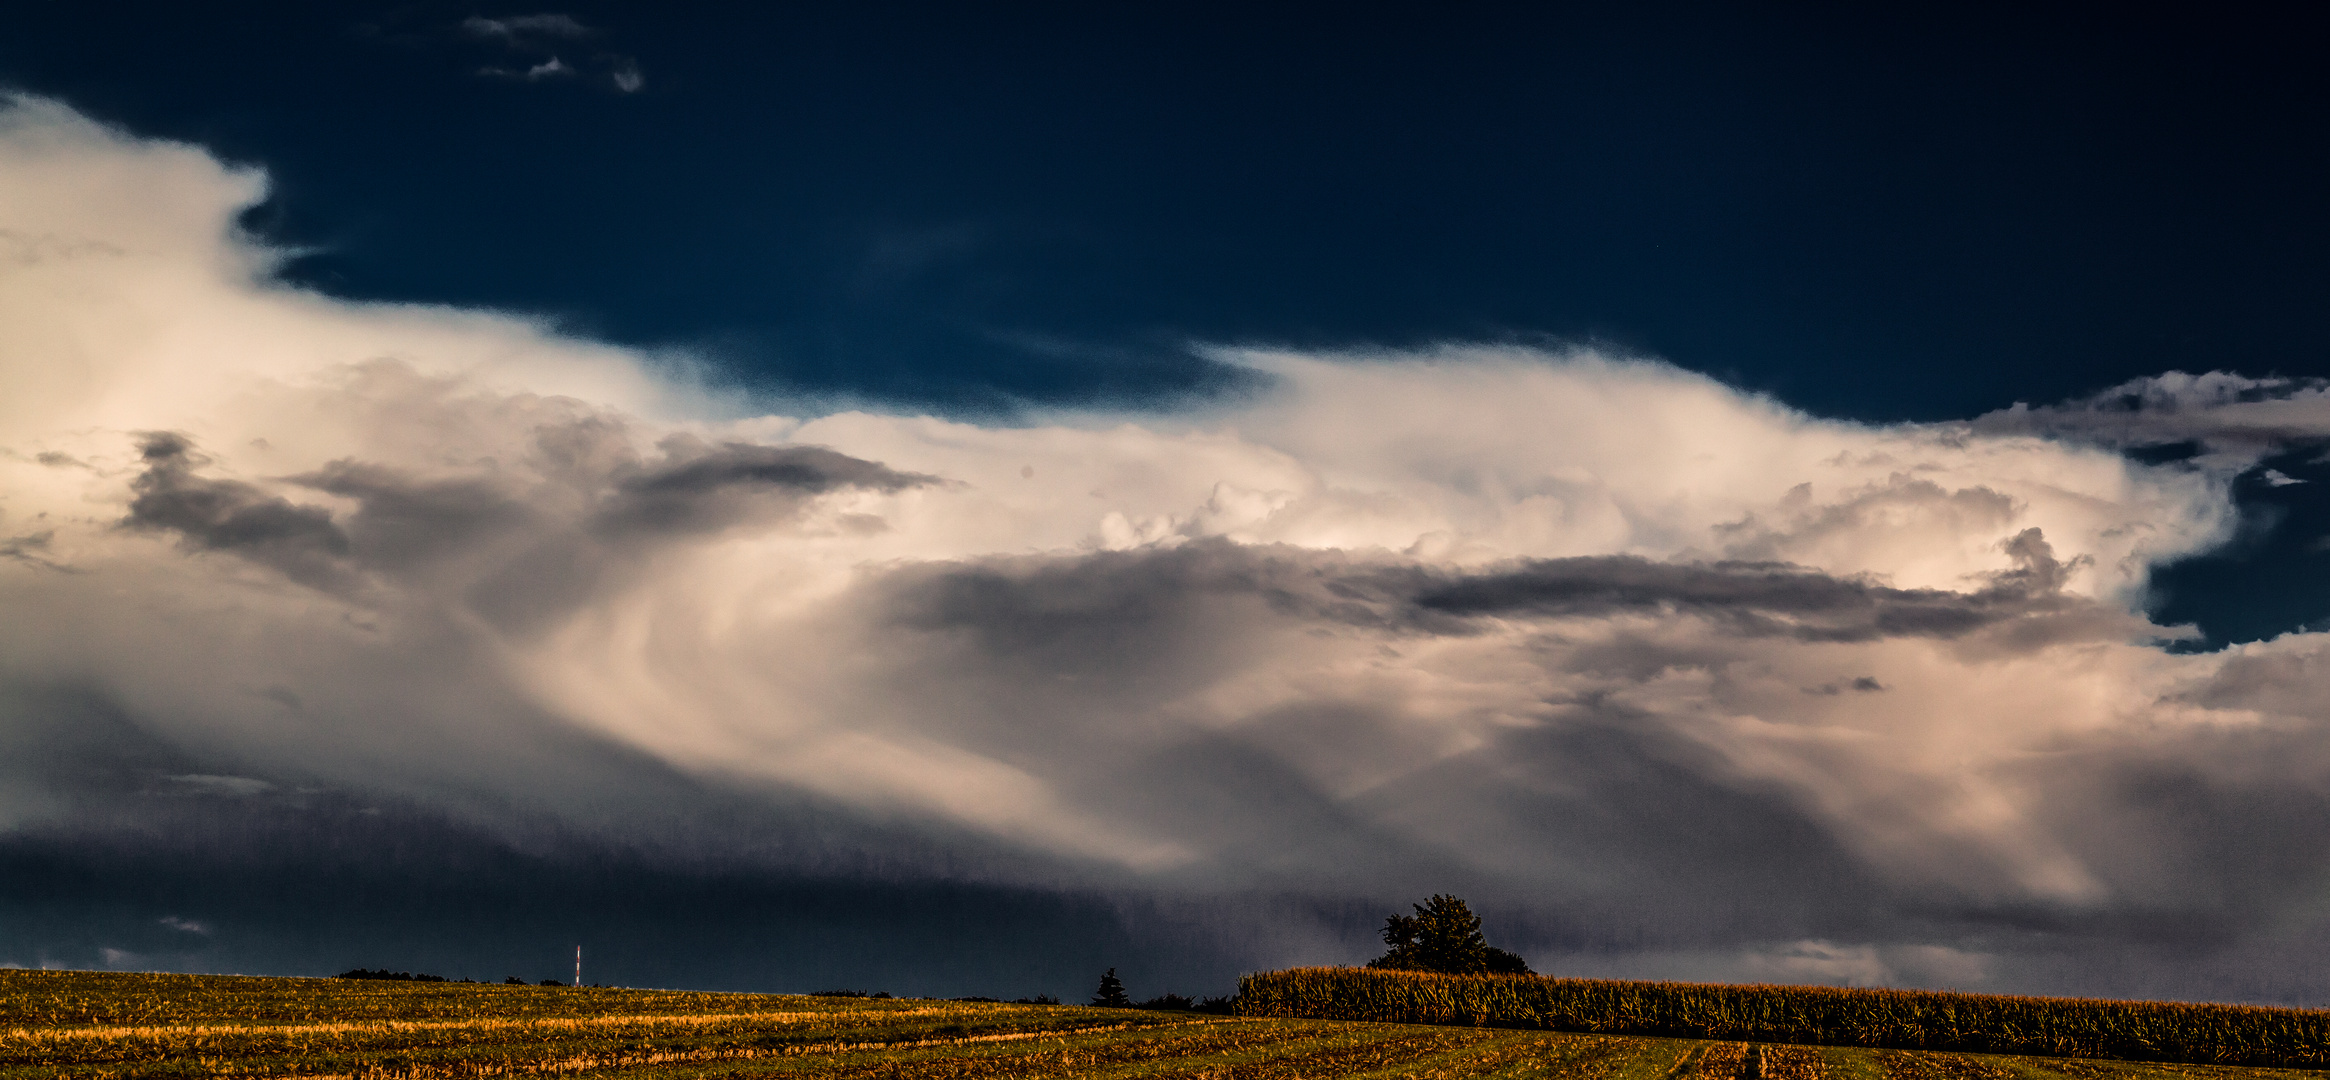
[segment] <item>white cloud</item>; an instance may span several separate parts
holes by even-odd
[[[2291,799],[2330,788],[2317,708],[2330,638],[2302,633],[2216,655],[2174,655],[2132,607],[2151,566],[2229,536],[2231,478],[2279,440],[2330,429],[2330,400],[2308,387],[2178,375],[2126,388],[2134,403],[2018,410],[1961,424],[1872,426],[1822,420],[1664,364],[1592,352],[1473,347],[1331,355],[1223,348],[1213,355],[1267,375],[1269,390],[1174,417],[1068,410],[1009,427],[895,414],[743,415],[638,356],[505,315],[334,300],[272,283],[273,254],[232,227],[266,184],[197,150],[108,131],[51,102],[19,99],[0,120],[0,535],[0,689],[87,686],[152,736],[232,771],[173,774],[180,787],[248,796],[315,786],[408,799],[481,819],[523,811],[610,834],[666,796],[630,760],[769,806],[805,794],[928,838],[884,857],[995,877],[1368,895],[1462,877],[1480,895],[1557,920],[1695,934],[1727,906],[1801,904],[1808,931],[1750,928],[1700,954],[1809,978],[1992,978],[1997,950],[1854,931],[1869,910],[2225,913],[2214,888],[2250,881],[2262,903],[2296,902],[2270,868],[2322,839],[2308,825],[2242,839],[2254,862],[2222,862],[2239,807],[2179,819],[2173,844],[2140,792],[2167,779]],[[69,812],[62,775],[0,770],[2,829]],[[2139,465],[2113,447],[2187,438],[2210,444],[2204,467]],[[63,728],[16,710],[0,745],[43,747]],[[930,852],[1020,852],[968,869]]]

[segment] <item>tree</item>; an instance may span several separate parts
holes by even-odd
[[[1133,1004],[1112,966],[1103,976],[1090,1004],[1098,1007],[1131,1008]]]
[[[1391,915],[1381,933],[1389,951],[1366,965],[1372,968],[1462,974],[1533,974],[1520,956],[1488,945],[1482,933],[1480,917],[1472,914],[1463,900],[1452,895],[1436,894],[1424,904],[1412,905],[1415,916]]]

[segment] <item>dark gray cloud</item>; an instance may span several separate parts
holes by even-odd
[[[671,439],[663,443],[664,459],[620,476],[596,517],[599,528],[612,533],[684,533],[721,529],[767,514],[791,512],[809,498],[848,489],[888,493],[945,482],[938,477],[894,471],[883,465],[814,446],[771,446],[730,442],[707,446],[693,439]]]
[[[10,537],[0,537],[0,559],[6,559],[51,570],[64,570],[68,568],[50,558],[50,551],[53,545],[54,530],[44,530]]]
[[[2059,596],[2061,570],[2034,531],[2017,541],[2026,568],[2003,575],[1988,588],[1969,593],[1893,588],[1864,579],[1842,578],[1786,564],[1725,562],[1681,565],[1620,556],[1538,561],[1501,572],[1420,583],[1411,601],[1421,609],[1464,616],[1511,615],[1596,618],[1625,612],[1691,615],[1721,621],[1735,632],[1753,635],[1785,635],[1805,641],[1866,641],[1886,637],[1959,637],[2007,620],[2068,608],[2077,603]]]
[[[1303,897],[1173,898],[1091,890],[682,864],[647,853],[573,844],[516,844],[409,805],[369,805],[339,797],[312,797],[298,809],[222,799],[181,804],[149,830],[132,834],[37,828],[0,837],[0,878],[48,883],[39,890],[0,890],[0,961],[29,965],[326,975],[356,967],[387,966],[495,982],[513,973],[529,980],[562,975],[582,944],[586,980],[611,984],[715,990],[802,992],[843,987],[919,996],[1050,994],[1079,1001],[1109,966],[1142,993],[1226,994],[1256,961],[1288,965],[1327,950],[1358,954],[1372,909],[1346,910]]]
[[[2096,610],[2092,602],[2061,594],[2070,566],[2059,560],[2037,529],[2012,537],[2006,547],[2017,568],[1990,575],[1985,587],[1970,592],[1893,588],[1865,577],[1840,577],[1802,566],[1765,562],[1662,562],[1634,556],[1599,556],[1515,561],[1472,572],[1332,553],[1201,541],[1163,552],[1106,553],[1079,559],[996,560],[969,567],[942,566],[901,578],[917,584],[897,601],[900,618],[917,626],[977,626],[1004,654],[1040,648],[1053,641],[1091,642],[1142,634],[1152,622],[1176,620],[1211,596],[1244,595],[1282,612],[1363,627],[1426,634],[1471,632],[1483,618],[1601,619],[1617,615],[1686,616],[1719,622],[1727,633],[1753,637],[1784,636],[1808,642],[1861,642],[1893,637],[1956,638],[2012,621]]]
[[[45,810],[0,832],[0,964],[325,975],[357,966],[383,966],[494,980],[513,973],[539,979],[585,944],[589,978],[619,984],[737,990],[885,989],[904,994],[1081,995],[1102,968],[1114,966],[1148,992],[1228,993],[1242,970],[1364,950],[1374,912],[1299,893],[1210,896],[1072,883],[1073,869],[1021,857],[939,823],[885,819],[841,804],[690,778],[618,748],[560,732],[495,754],[580,795],[563,808],[521,798],[509,785],[465,800],[437,791],[394,791],[393,776],[323,777],[180,745],[89,686],[0,687],[0,793],[46,792]]]
[[[137,443],[143,470],[134,480],[125,529],[175,534],[189,550],[231,553],[274,568],[307,585],[346,592],[359,572],[389,575],[414,584],[453,568],[472,577],[518,575],[536,583],[530,590],[564,597],[558,608],[592,591],[612,569],[595,545],[667,541],[745,524],[778,525],[819,497],[852,490],[887,493],[946,482],[937,477],[898,471],[821,447],[666,440],[661,459],[641,462],[622,445],[622,432],[585,420],[542,427],[535,435],[541,470],[492,469],[480,474],[450,478],[424,476],[392,466],[343,459],[281,482],[353,501],[357,509],[338,518],[327,507],[299,504],[250,482],[201,475],[210,461],[181,433],[147,433]],[[45,542],[26,539],[1,555],[32,557]]]
[[[504,536],[542,523],[542,517],[509,483],[477,478],[443,479],[419,477],[391,467],[342,460],[314,472],[288,478],[286,482],[356,501],[359,508],[340,522],[349,555],[362,564],[391,571],[409,570],[450,558],[472,558]]]
[[[138,448],[145,470],[130,483],[135,496],[121,525],[132,530],[175,533],[189,549],[230,553],[271,566],[304,583],[325,587],[336,584],[352,545],[325,508],[298,505],[246,482],[198,476],[196,470],[207,463],[184,434],[154,431],[141,436]]]

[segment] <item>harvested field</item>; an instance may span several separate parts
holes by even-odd
[[[300,979],[0,971],[0,1080],[219,1076],[346,1077],[627,1076],[669,1078],[792,1077],[820,1080],[986,1080],[990,1078],[1187,1078],[1271,1080],[1318,1077],[1563,1078],[1594,1080],[2254,1080],[2312,1075],[2256,1070],[1962,1055],[1455,1027],[962,1002]]]

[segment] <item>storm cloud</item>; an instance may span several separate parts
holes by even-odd
[[[2309,1001],[2328,990],[2314,855],[2330,837],[2330,635],[2303,632],[2207,654],[2141,613],[2151,568],[2233,536],[2232,478],[2268,453],[2330,432],[2319,387],[2175,374],[2098,399],[1940,424],[1875,426],[1823,420],[1653,359],[1478,345],[1332,354],[1193,345],[1252,379],[1173,413],[1039,412],[988,423],[711,394],[684,369],[505,314],[341,301],[277,282],[278,256],[233,227],[266,182],[195,149],[107,130],[54,103],[21,98],[0,114],[0,373],[0,845],[0,961],[321,971],[393,963],[498,978],[513,936],[618,938],[632,979],[787,990],[880,976],[901,992],[1076,992],[1087,967],[1218,993],[1244,967],[1363,959],[1381,913],[1429,891],[1463,892],[1542,970],[1678,977],[1847,981]],[[2122,451],[2181,440],[2204,452],[2159,464]],[[782,907],[809,922],[730,936]]]

